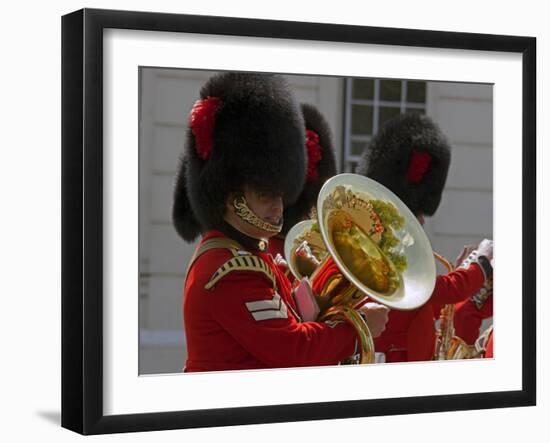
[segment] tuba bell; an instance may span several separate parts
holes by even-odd
[[[398,310],[412,310],[424,304],[430,297],[434,289],[436,272],[434,258],[429,240],[417,219],[398,197],[382,185],[366,177],[355,174],[340,174],[328,180],[320,191],[316,208],[319,219],[305,221],[297,224],[287,234],[285,242],[285,255],[290,269],[297,280],[308,277],[320,312],[316,320],[345,319],[356,329],[361,346],[360,363],[373,363],[375,354],[372,336],[363,318],[357,310],[370,300]]]

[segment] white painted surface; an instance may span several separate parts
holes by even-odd
[[[492,84],[448,83],[430,83],[428,115],[434,119],[448,139],[452,149],[451,162],[447,182],[440,206],[435,214],[426,225],[434,250],[453,260],[462,249],[465,240],[477,244],[484,238],[493,238],[493,88]]]

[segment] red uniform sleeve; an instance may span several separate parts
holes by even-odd
[[[291,367],[335,364],[353,354],[355,348],[356,334],[353,328],[345,322],[333,325],[327,323],[307,322],[301,323],[297,321],[281,296],[274,291],[268,280],[252,272],[233,272],[218,282],[215,289],[204,295],[212,298],[209,303],[211,316],[245,349],[256,358],[271,367]]]
[[[487,300],[481,310],[479,309],[469,299],[460,303],[455,306],[454,324],[455,330],[455,334],[464,340],[468,344],[474,344],[479,335],[480,329],[483,319],[491,317],[493,312],[492,294]]]
[[[437,275],[435,287],[430,301],[434,308],[434,312],[438,313],[444,304],[454,304],[460,302],[469,298],[477,292],[481,288],[484,283],[484,275],[479,265],[475,263],[465,269],[458,269],[445,275]]]

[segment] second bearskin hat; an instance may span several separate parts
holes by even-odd
[[[306,177],[306,167],[304,121],[298,105],[287,83],[282,76],[267,74],[235,73],[223,73],[211,77],[200,91],[200,97],[190,111],[186,141],[176,180],[172,216],[176,230],[186,241],[193,241],[201,232],[222,226],[226,197],[231,192],[241,192],[245,183],[259,192],[282,194],[285,204],[291,204],[298,198]]]
[[[388,121],[368,145],[363,154],[356,172],[373,179],[385,186],[397,195],[409,208],[416,215],[433,215],[439,206],[446,181],[450,163],[451,153],[451,148],[446,138],[435,123],[427,116],[413,113],[399,115]]]
[[[316,207],[318,194],[323,184],[337,172],[333,143],[333,137],[329,124],[321,113],[315,106],[308,104],[302,104],[301,108],[305,123],[307,164],[306,179],[302,192],[295,203],[285,208],[284,213],[284,222],[281,234],[285,235],[293,226],[308,216],[312,207]]]

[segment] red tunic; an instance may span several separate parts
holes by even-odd
[[[411,311],[403,311],[391,310],[386,328],[380,336],[374,340],[376,351],[385,353],[387,362],[422,361],[431,360],[433,356],[435,343],[435,328],[434,321],[439,315],[441,307],[446,304],[453,304],[470,297],[484,284],[484,275],[479,265],[473,264],[467,269],[458,269],[446,275],[437,275],[435,288],[429,301],[421,307]]]
[[[454,319],[455,335],[463,339],[466,343],[471,345],[474,344],[479,336],[480,328],[483,320],[493,316],[493,297],[491,294],[487,299],[482,308],[478,309],[470,299],[466,300],[455,305],[455,314]]]
[[[285,239],[278,237],[274,237],[269,239],[268,249],[268,253],[275,258],[278,254],[284,259],[286,263],[289,263],[284,253],[284,247]],[[284,275],[288,278],[292,286],[296,280],[294,276],[288,267],[288,264],[278,267],[283,271]]]
[[[285,257],[284,248],[285,239],[283,238],[278,237],[274,237],[269,239],[268,253],[269,252],[274,258],[278,254],[279,254],[286,260],[287,258]]]
[[[331,323],[301,322],[294,313],[296,309],[292,298],[290,284],[288,280],[274,263],[271,255],[249,250],[250,254],[263,260],[275,278],[275,286],[266,273],[249,270],[239,270],[228,273],[210,289],[204,289],[217,270],[234,256],[228,249],[219,248],[208,250],[195,261],[188,273],[184,291],[184,320],[188,354],[185,372],[330,365],[347,358],[354,352],[356,337],[354,329],[346,323]],[[202,242],[211,238],[224,236],[221,232],[211,231],[203,238]]]

